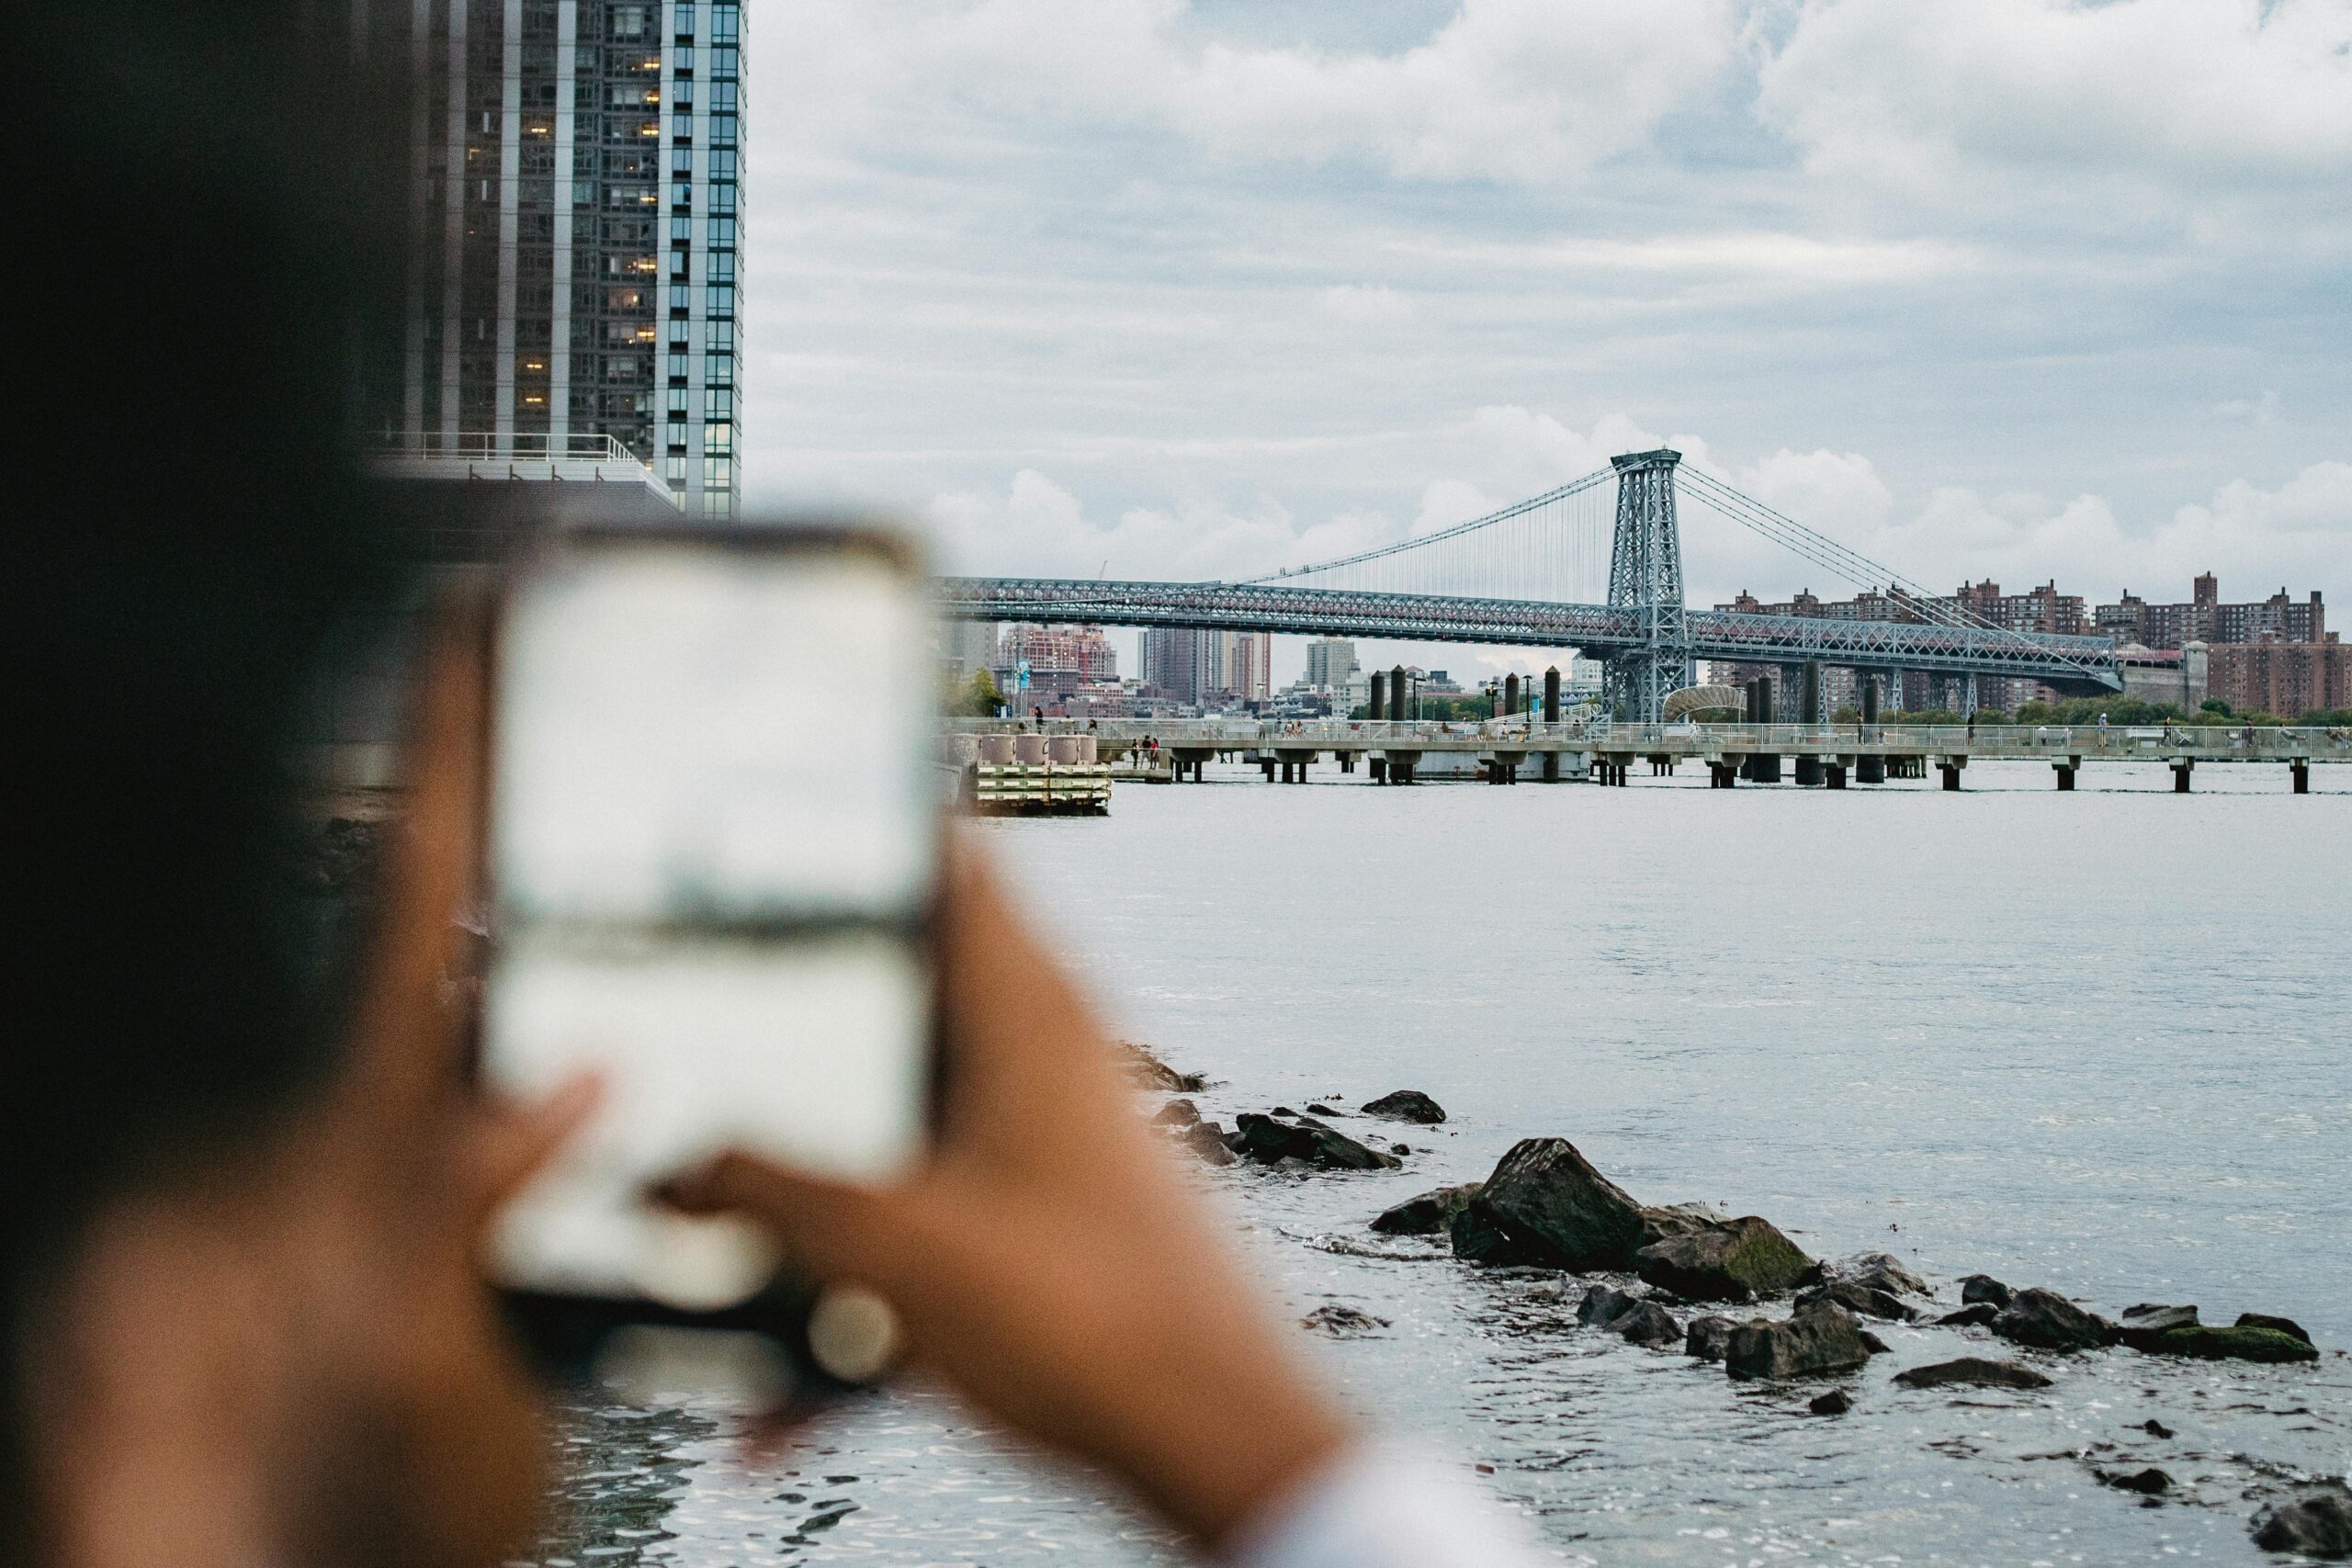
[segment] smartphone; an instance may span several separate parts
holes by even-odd
[[[515,570],[503,594],[494,638],[485,877],[491,941],[483,1004],[481,1069],[496,1090],[533,1097],[592,1070],[606,1089],[595,1118],[502,1217],[492,1263],[513,1315],[543,1361],[582,1371],[615,1341],[646,1347],[648,1330],[753,1335],[786,1359],[768,1371],[797,1382],[857,1379],[808,1337],[827,1302],[746,1224],[668,1213],[648,1197],[657,1184],[728,1147],[747,1147],[807,1172],[850,1182],[888,1182],[920,1159],[934,1119],[933,931],[944,811],[931,758],[935,702],[930,594],[911,546],[876,531],[736,525],[720,529],[595,529],[563,532]]]

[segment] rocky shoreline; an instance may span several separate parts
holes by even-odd
[[[1442,1239],[1453,1258],[1471,1267],[1610,1278],[1584,1285],[1574,1316],[1581,1329],[1722,1367],[1736,1382],[1842,1380],[1890,1350],[1871,1322],[1939,1327],[2035,1354],[2041,1368],[2003,1354],[1966,1355],[1905,1368],[1892,1379],[1896,1388],[2032,1391],[2053,1387],[2069,1357],[2114,1355],[2287,1365],[2317,1362],[2322,1353],[2298,1323],[2253,1310],[2228,1323],[2204,1323],[2196,1305],[2142,1303],[2108,1318],[2051,1290],[1973,1274],[1940,1287],[1883,1252],[1817,1260],[1761,1215],[1729,1216],[1702,1204],[1643,1205],[1597,1169],[1564,1137],[1532,1137],[1512,1145],[1484,1180],[1436,1188],[1384,1209],[1368,1223],[1377,1235]],[[1298,1177],[1399,1169],[1414,1150],[1377,1135],[1351,1136],[1329,1123],[1349,1113],[1324,1103],[1238,1114],[1233,1130],[1204,1118],[1191,1099],[1171,1099],[1154,1118],[1174,1141],[1214,1167],[1246,1165]],[[2352,1488],[2337,1482],[2266,1495],[2249,1526],[2258,1547],[2324,1561],[2352,1559]],[[1442,1124],[1445,1112],[1425,1093],[1405,1089],[1365,1102],[1355,1114],[1425,1126]],[[2160,1506],[2176,1483],[2162,1468],[2094,1469],[2097,1482]],[[1187,1096],[1210,1087],[1130,1043],[1137,1083]],[[1304,1325],[1340,1337],[1387,1325],[1352,1307],[1317,1308]],[[1831,1418],[1857,1408],[1856,1391],[1836,1386],[1808,1403],[1811,1414]],[[2171,1434],[2151,1419],[2151,1436]]]

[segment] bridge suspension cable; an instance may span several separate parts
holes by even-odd
[[[1906,612],[1930,623],[1962,629],[1987,631],[2026,641],[2026,634],[1991,620],[1957,600],[1950,600],[1887,567],[1791,518],[1722,480],[1686,467],[1679,470],[1676,483],[1680,492],[1865,592],[1885,591]]]
[[[1600,596],[1593,590],[1607,581],[1607,514],[1597,493],[1616,473],[1605,468],[1508,507],[1430,533],[1351,555],[1246,580],[1241,585],[1313,586],[1358,591],[1456,594],[1566,602]]]

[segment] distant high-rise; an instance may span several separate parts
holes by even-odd
[[[1360,668],[1352,641],[1345,638],[1317,638],[1307,643],[1306,680],[1310,687],[1337,689],[1344,685],[1348,675]]]
[[[1143,632],[1141,679],[1155,694],[1182,702],[1211,706],[1228,702],[1263,702],[1269,696],[1271,638],[1265,634],[1153,627]]]
[[[354,0],[356,32],[372,46],[405,49],[414,73],[410,152],[410,247],[401,342],[373,353],[368,377],[371,438],[407,453],[561,462],[624,450],[656,471],[691,515],[719,520],[739,512],[741,362],[740,278],[742,6],[738,0]]]

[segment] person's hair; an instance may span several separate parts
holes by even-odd
[[[6,692],[6,828],[20,938],[0,1148],[0,1506],[16,1554],[37,1555],[17,1522],[32,1519],[23,1390],[28,1315],[103,1205],[233,1150],[327,1075],[335,1055],[335,974],[323,973],[288,860],[300,804],[288,753],[341,628],[392,602],[401,576],[361,500],[345,440],[359,320],[392,293],[380,271],[401,254],[386,234],[380,98],[353,70],[352,0],[113,0],[40,6],[5,4],[40,150],[21,162],[19,288],[17,457],[0,476],[10,503],[0,551],[0,679]]]

